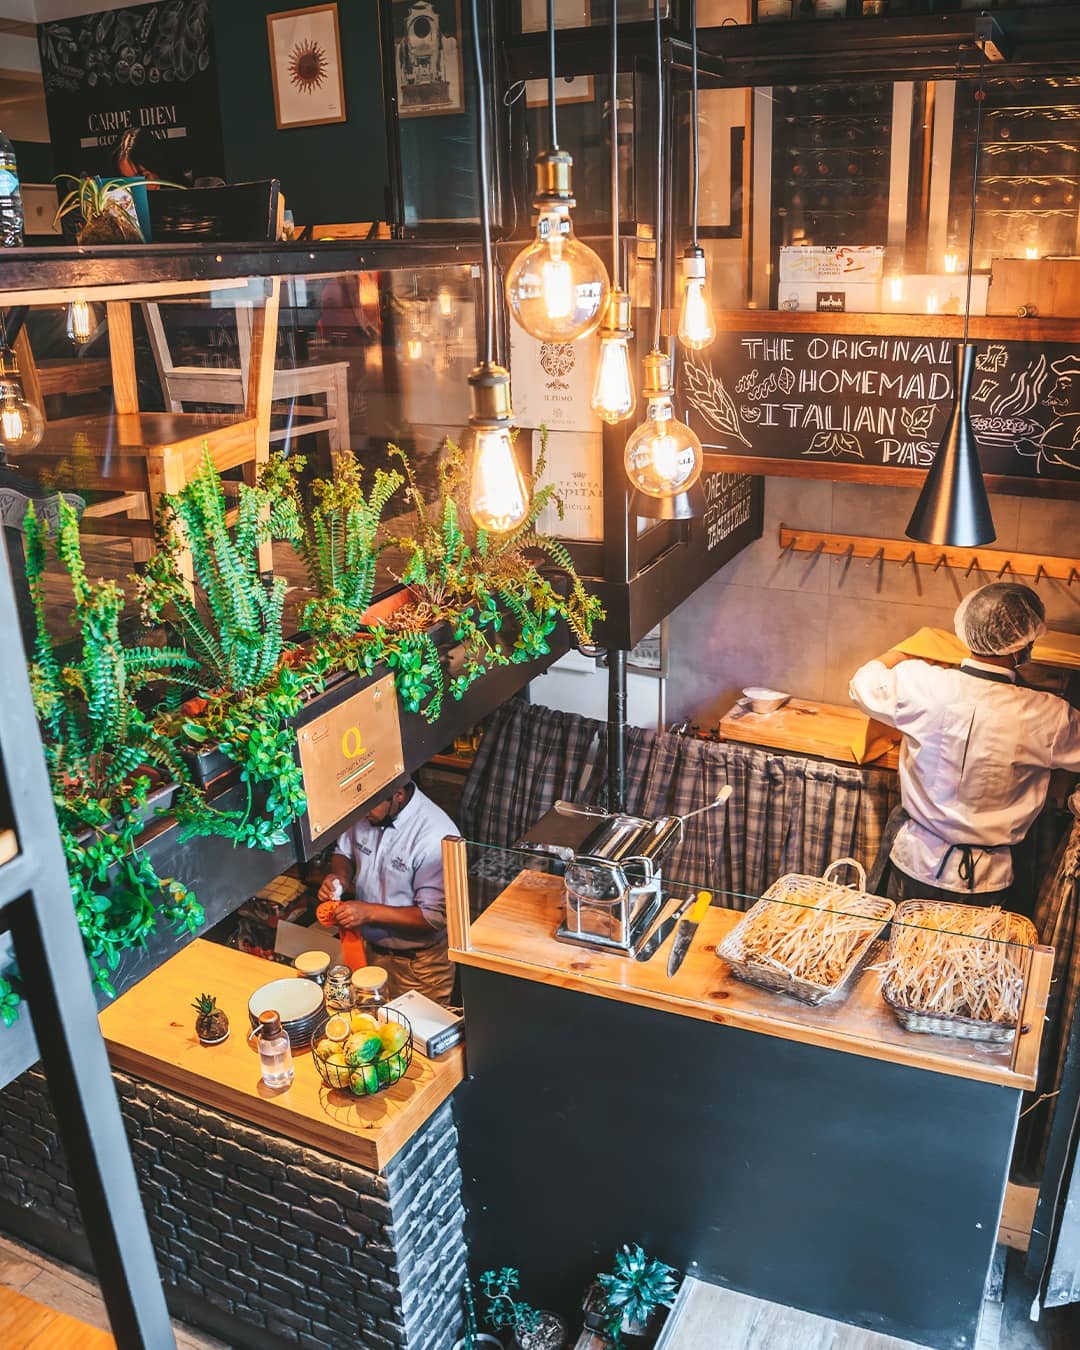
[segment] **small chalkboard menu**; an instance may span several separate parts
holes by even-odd
[[[699,435],[706,451],[732,456],[732,468],[775,473],[899,482],[929,466],[948,420],[952,398],[954,341],[948,339],[877,335],[865,337],[814,332],[792,334],[723,331],[708,352],[685,354],[678,369],[679,413]],[[1075,345],[981,340],[970,408],[984,470],[999,490],[1037,491],[1039,481],[1080,483],[1080,339]]]

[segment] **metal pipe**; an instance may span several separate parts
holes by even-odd
[[[627,651],[622,649],[608,649],[608,716],[607,761],[608,809],[613,812],[625,811],[626,785],[627,674]]]

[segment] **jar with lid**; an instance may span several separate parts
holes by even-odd
[[[279,1089],[289,1086],[293,1082],[294,1074],[290,1039],[282,1024],[279,1013],[274,1010],[267,1010],[260,1014],[252,1036],[257,1036],[262,1080],[268,1087]]]
[[[347,1013],[352,1009],[353,998],[350,981],[352,973],[347,965],[339,964],[330,967],[326,973],[324,987],[324,1004],[328,1014]]]
[[[376,966],[364,966],[353,972],[351,983],[353,998],[353,1008],[371,1013],[386,1002],[386,988],[388,981],[388,973],[384,968]]]
[[[327,971],[330,965],[330,956],[325,952],[318,950],[309,950],[298,954],[294,959],[293,965],[299,975],[319,985],[324,987]]]

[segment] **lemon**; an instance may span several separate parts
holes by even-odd
[[[331,1039],[324,1037],[317,1044],[315,1048],[315,1054],[324,1061],[329,1060],[337,1048],[336,1044]]]
[[[355,1037],[350,1038],[349,1045],[349,1060],[353,1065],[370,1063],[378,1058],[383,1049],[382,1042],[378,1036]]]
[[[357,1068],[350,1076],[350,1087],[355,1095],[365,1095],[376,1092],[380,1085],[378,1075],[374,1065],[364,1064]]]
[[[407,1043],[409,1034],[406,1028],[399,1023],[384,1023],[379,1033],[383,1051],[388,1054],[392,1054],[401,1050]]]
[[[349,1036],[351,1030],[348,1017],[340,1015],[335,1015],[328,1020],[325,1030],[326,1037],[333,1041],[342,1042]]]
[[[379,1025],[376,1019],[369,1014],[353,1011],[350,1016],[350,1027],[353,1034],[362,1033],[368,1035],[379,1033]]]

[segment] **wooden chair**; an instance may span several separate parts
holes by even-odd
[[[290,401],[288,425],[270,432],[270,443],[284,443],[286,449],[291,448],[293,439],[327,430],[331,457],[350,448],[350,427],[347,361],[274,369],[271,402]],[[149,302],[141,305],[166,405],[172,412],[182,412],[186,402],[242,407],[246,404],[252,341],[252,306],[247,302],[235,306],[240,368],[223,368],[174,365],[159,302]],[[296,400],[306,397],[321,398],[326,406],[324,416],[309,416],[310,410],[297,408]]]

